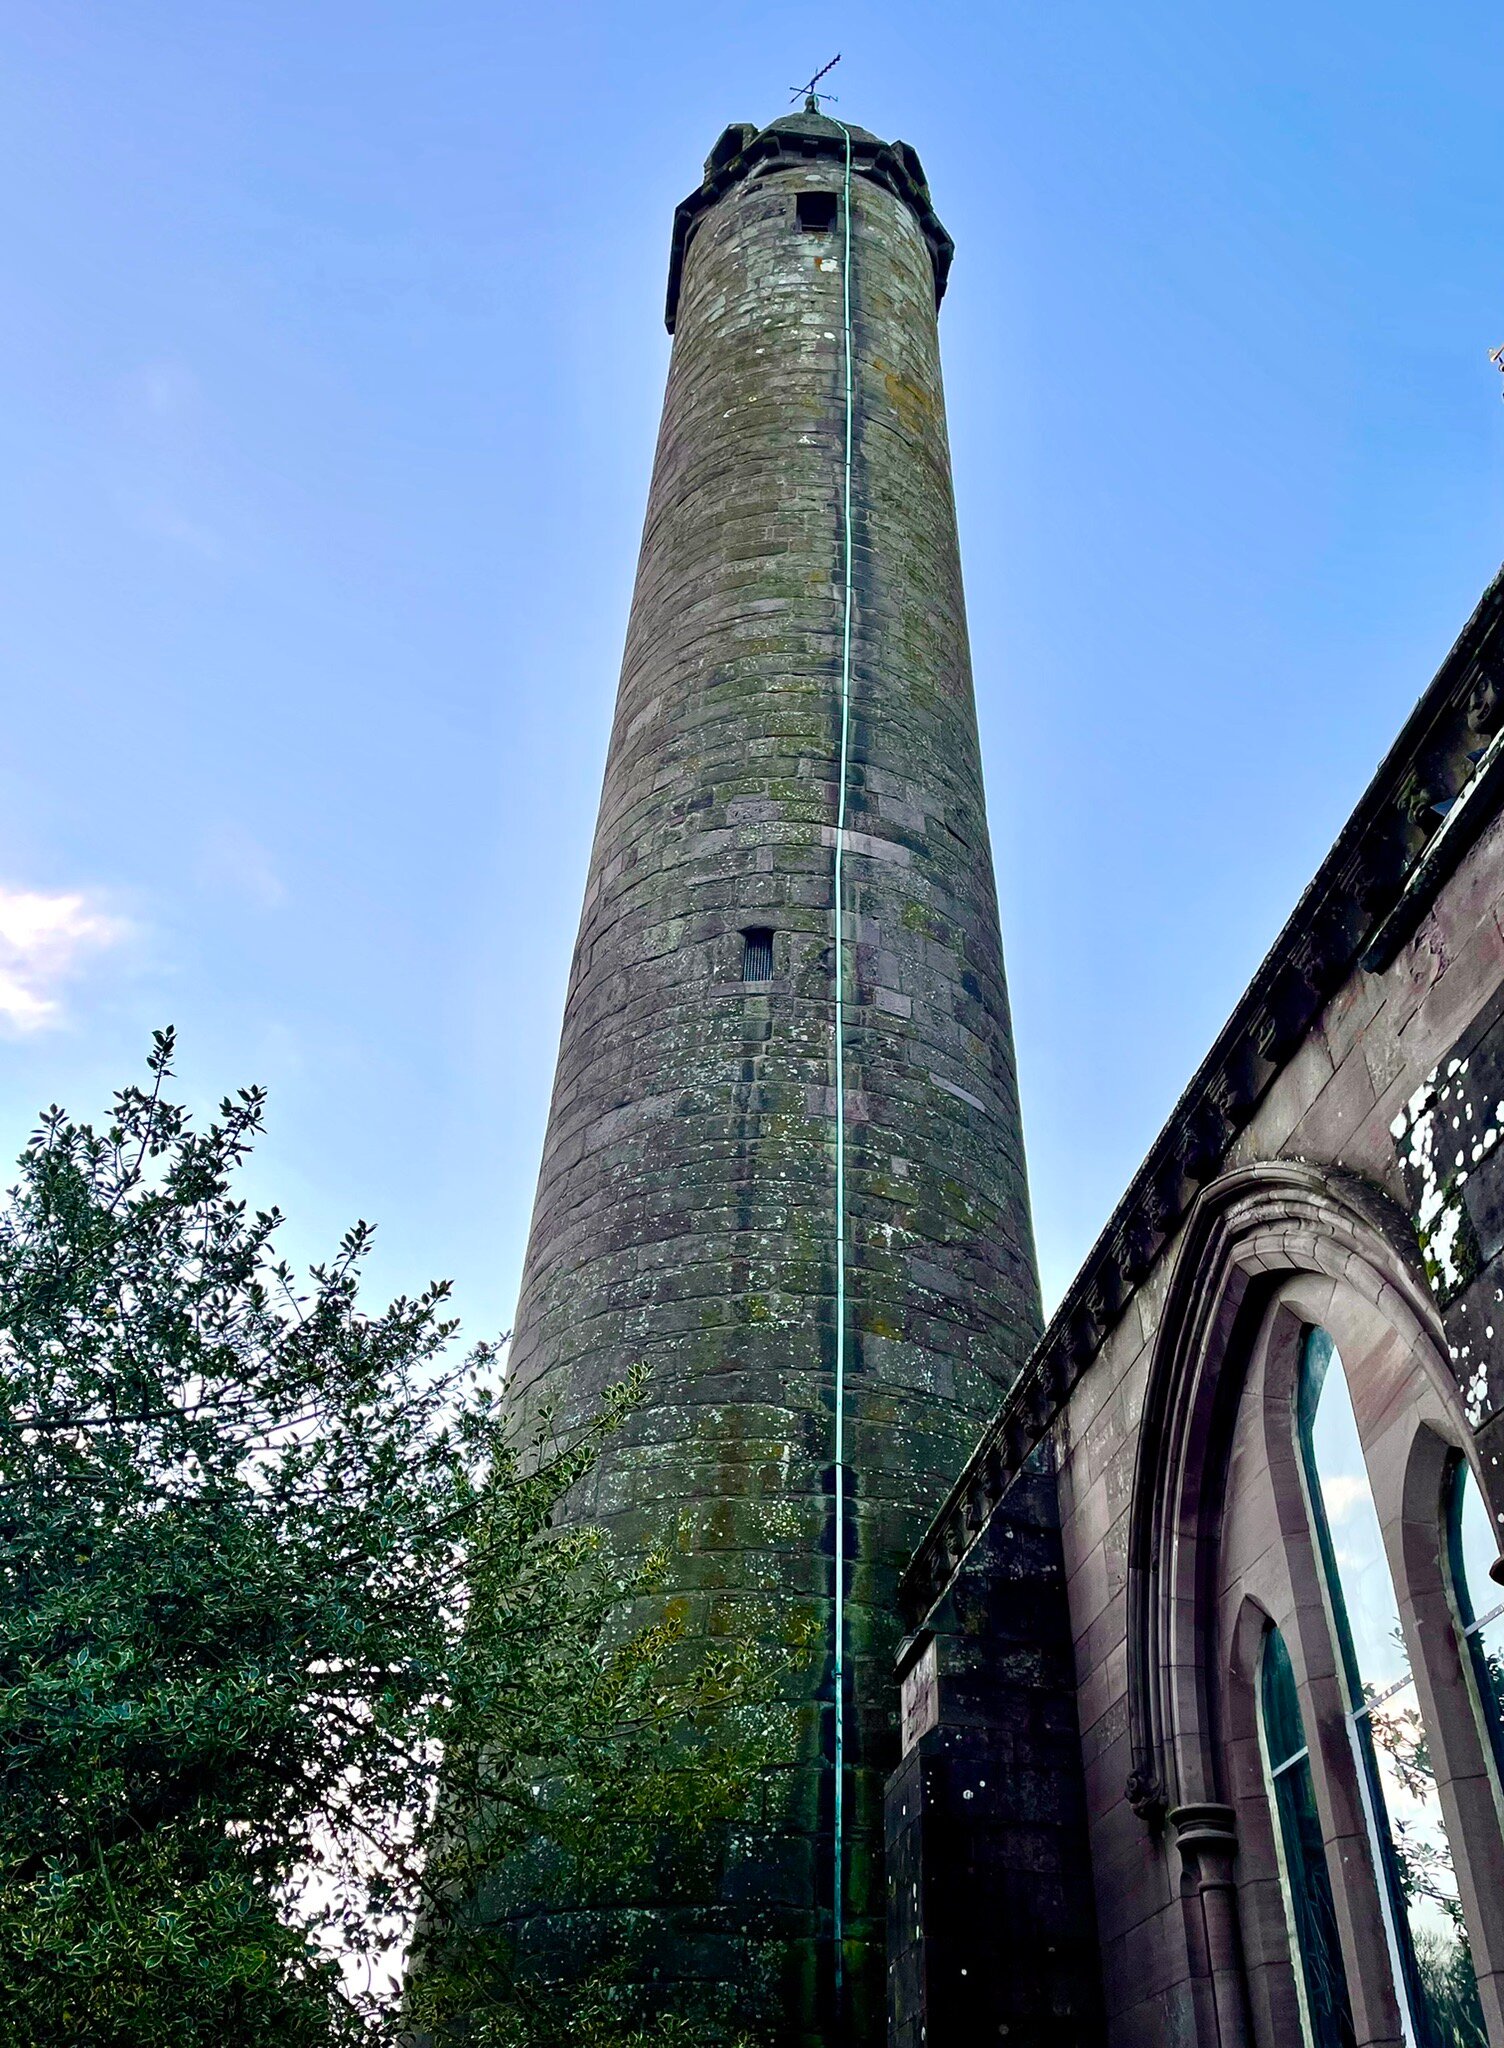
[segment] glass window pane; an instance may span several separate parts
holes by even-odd
[[[1400,1908],[1391,1921],[1416,2034],[1424,2048],[1486,2048],[1486,2036],[1429,1747],[1406,1650],[1394,1589],[1341,1358],[1327,1332],[1313,1329],[1307,1336],[1300,1399],[1301,1432],[1317,1529],[1347,1683],[1350,1729],[1375,1816],[1375,1857]]]
[[[1307,1455],[1320,1496],[1330,1547],[1328,1562],[1340,1583],[1338,1626],[1343,1635],[1350,1694],[1356,1699],[1365,1685],[1379,1691],[1408,1675],[1409,1665],[1381,1531],[1342,1364],[1331,1337],[1323,1330],[1312,1330],[1307,1340],[1303,1402]]]
[[[1488,1574],[1499,1553],[1482,1495],[1466,1462],[1458,1466],[1452,1494],[1451,1535],[1452,1569],[1457,1600],[1475,1677],[1501,1769],[1504,1770],[1504,1590]]]
[[[1261,1727],[1265,1763],[1277,1824],[1282,1876],[1305,2033],[1309,2048],[1354,2048],[1355,2036],[1327,1866],[1297,1692],[1286,1646],[1278,1628],[1271,1628],[1265,1639],[1260,1685]]]
[[[1261,1697],[1267,1758],[1271,1771],[1277,1771],[1288,1761],[1306,1750],[1306,1741],[1293,1671],[1283,1637],[1278,1628],[1272,1628],[1266,1638],[1261,1668]]]

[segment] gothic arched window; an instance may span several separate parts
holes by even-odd
[[[1307,2048],[1354,2048],[1355,2034],[1304,1725],[1289,1654],[1281,1630],[1271,1625],[1266,1632],[1260,1661],[1259,1728],[1268,1792],[1276,1815],[1280,1868],[1293,1954],[1298,1960],[1296,1981]]]
[[[1420,2048],[1484,2048],[1486,2036],[1449,1843],[1438,1797],[1429,1733],[1422,1717],[1385,1546],[1342,1360],[1328,1331],[1311,1327],[1305,1335],[1298,1389],[1299,1433],[1316,1545],[1323,1569],[1348,1728],[1376,1868],[1380,1872],[1384,1915],[1398,1992],[1408,2011],[1408,2037]]]
[[[1479,1699],[1499,1769],[1504,1773],[1504,1597],[1489,1577],[1498,1550],[1480,1491],[1465,1460],[1459,1457],[1453,1474],[1449,1500],[1449,1544],[1452,1579],[1460,1622]]]

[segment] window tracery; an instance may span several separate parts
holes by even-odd
[[[1463,1639],[1482,1718],[1489,1735],[1497,1767],[1504,1773],[1504,1601],[1489,1574],[1496,1552],[1487,1510],[1466,1460],[1458,1458],[1452,1470],[1448,1501],[1448,1547],[1452,1586]]]
[[[1490,1585],[1493,1529],[1458,1473],[1470,1437],[1407,1218],[1378,1190],[1352,1175],[1283,1160],[1235,1168],[1201,1193],[1171,1269],[1143,1390],[1127,1554],[1129,1802],[1177,1865],[1198,2036],[1230,2048],[1345,2048],[1340,1998],[1311,1993],[1312,1934],[1296,1919],[1296,1876],[1304,1912],[1324,1878],[1354,2041],[1420,2048],[1504,2048],[1504,1764],[1488,1755],[1504,1658],[1504,1620]],[[1265,1653],[1276,1629],[1290,1670],[1282,1702],[1265,1691],[1282,1677]],[[1315,1815],[1286,1812],[1299,1788],[1302,1747]],[[1222,1859],[1214,1867],[1204,1845],[1206,1816],[1217,1816]],[[1356,1679],[1336,1636],[1339,1611],[1359,1666]],[[1287,1747],[1291,1684],[1304,1740]],[[1319,1524],[1333,1541],[1323,1559]]]

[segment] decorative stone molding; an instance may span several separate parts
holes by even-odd
[[[1229,1805],[1213,1802],[1201,1802],[1173,1808],[1166,1817],[1173,1829],[1184,1872],[1198,1886],[1232,1883],[1231,1866],[1237,1852],[1235,1809]]]
[[[1237,1851],[1234,1808],[1218,1803],[1202,1802],[1173,1808],[1168,1815],[1182,1863],[1182,1897],[1186,1916],[1189,1953],[1194,1977],[1211,2010],[1211,2028],[1202,2030],[1201,2039],[1214,2039],[1221,2048],[1247,2048],[1251,2037],[1236,1884],[1233,1872]]]
[[[980,1528],[975,1509],[984,1466],[999,1461],[1005,1486],[1049,1428],[1126,1306],[1287,1060],[1301,1045],[1323,1007],[1356,970],[1381,971],[1418,926],[1430,902],[1504,801],[1504,577],[1503,573],[1491,584],[1099,1236],[1017,1382],[934,1521],[904,1576],[899,1595],[910,1626],[920,1621],[940,1596]]]
[[[1125,1793],[1132,1810],[1151,1832],[1156,1834],[1163,1828],[1168,1808],[1167,1795],[1162,1781],[1151,1772],[1135,1768],[1130,1774],[1126,1784]]]
[[[1209,1705],[1202,1696],[1203,1665],[1197,1556],[1202,1514],[1216,1496],[1236,1408],[1236,1381],[1246,1362],[1233,1334],[1255,1284],[1266,1287],[1270,1275],[1312,1268],[1353,1278],[1366,1269],[1368,1294],[1392,1290],[1424,1325],[1435,1320],[1408,1220],[1381,1190],[1349,1174],[1281,1161],[1240,1168],[1209,1187],[1198,1202],[1175,1261],[1148,1371],[1130,1504],[1127,1561],[1127,1701],[1131,1765],[1125,1796],[1146,1825],[1156,1830],[1166,1813],[1198,1811],[1216,1783]]]

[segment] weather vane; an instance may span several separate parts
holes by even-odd
[[[815,89],[819,82],[823,78],[841,61],[839,52],[827,64],[815,73],[805,86],[790,89],[792,100],[797,100],[801,95],[805,98],[806,108],[810,111],[818,111],[819,103],[826,98],[835,102],[836,96],[832,94],[818,94]]]

